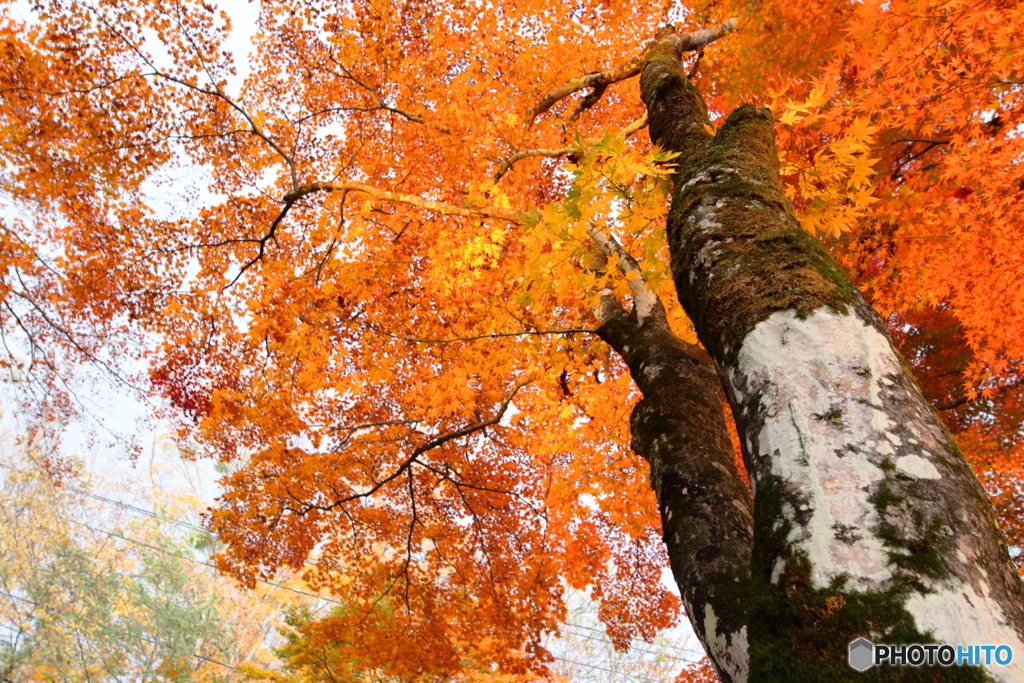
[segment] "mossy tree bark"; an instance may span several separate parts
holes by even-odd
[[[628,314],[610,291],[602,292],[597,316],[602,323],[596,332],[626,361],[632,377],[643,396],[631,413],[632,448],[649,462],[671,567],[692,625],[723,682],[730,683],[748,680],[747,611],[749,600],[752,505],[748,490],[737,470],[734,450],[725,424],[724,399],[712,359],[703,350],[676,337],[670,328],[662,302],[636,278],[630,281],[634,287],[634,308]],[[620,248],[621,270],[634,269],[636,264]],[[595,238],[606,247],[607,239],[595,234]],[[603,255],[595,269],[604,268]]]
[[[749,627],[750,681],[915,680],[1024,680],[1021,664],[989,668],[876,667],[861,675],[846,665],[847,643],[860,636],[882,643],[1007,644],[1024,655],[1024,589],[1012,566],[985,495],[954,441],[920,393],[879,318],[817,240],[801,230],[780,183],[771,114],[748,105],[735,110],[716,134],[709,133],[707,109],[698,91],[686,80],[679,58],[681,41],[669,34],[650,53],[640,81],[654,144],[680,153],[675,192],[667,226],[673,276],[681,300],[716,368],[735,416],[755,494]],[[633,419],[643,433],[644,418]]]

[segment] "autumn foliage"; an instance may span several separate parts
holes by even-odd
[[[345,598],[350,608],[310,627],[311,638],[358,650],[360,665],[403,678],[470,671],[537,672],[549,658],[540,641],[563,619],[565,587],[590,590],[610,635],[621,645],[677,622],[680,604],[661,582],[665,556],[645,463],[630,450],[628,413],[637,396],[621,361],[592,333],[595,291],[608,286],[627,296],[628,284],[585,269],[588,220],[604,219],[665,301],[674,302],[662,233],[671,156],[649,148],[634,80],[573,94],[533,117],[544,95],[568,80],[630,61],[667,21],[689,30],[739,17],[737,29],[693,58],[694,81],[719,116],[745,101],[772,107],[783,179],[805,227],[824,242],[886,318],[923,388],[980,471],[1012,542],[1024,541],[1019,374],[1024,355],[1023,76],[1024,8],[1008,1],[787,2],[636,5],[612,2],[282,2],[264,0],[250,57],[226,53],[227,18],[207,3],[180,0],[80,3],[53,0],[0,19],[0,174],[5,200],[0,222],[0,329],[7,347],[0,366],[40,415],[74,411],[66,381],[81,363],[95,364],[115,383],[164,397],[184,439],[204,455],[242,463],[209,521],[227,544],[220,566],[246,583],[304,563],[310,586]],[[693,340],[686,318],[674,305],[670,313],[677,335]]]

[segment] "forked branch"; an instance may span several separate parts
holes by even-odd
[[[215,243],[192,245],[188,248],[201,247],[213,247],[239,243],[252,243],[258,246],[256,255],[242,266],[227,287],[232,286],[251,267],[256,263],[263,260],[267,242],[275,238],[277,229],[294,204],[306,196],[314,193],[340,191],[345,193],[359,192],[381,201],[407,204],[445,215],[452,215],[476,218],[493,218],[517,224],[525,223],[525,216],[520,212],[503,207],[487,206],[457,205],[426,199],[417,195],[388,191],[360,182],[329,181],[313,183],[297,187],[283,196],[283,206],[265,234],[261,238],[230,239]]]
[[[661,29],[640,55],[622,64],[603,71],[593,72],[570,80],[544,96],[539,103],[527,113],[527,118],[531,123],[538,116],[547,111],[559,101],[582,89],[591,88],[592,92],[581,102],[571,116],[571,120],[577,118],[582,111],[595,105],[607,87],[612,84],[639,75],[647,62],[650,49],[665,39],[678,44],[681,52],[700,50],[733,30],[738,23],[738,19],[730,19],[717,28],[707,28],[687,33],[677,33],[674,26],[670,24]]]
[[[582,154],[585,150],[578,145],[571,145],[558,148],[542,148],[522,150],[515,153],[499,162],[499,168],[493,179],[496,183],[508,172],[515,163],[523,159],[538,157],[556,158],[573,154]],[[647,126],[647,114],[646,109],[641,116],[620,131],[622,137],[627,138]]]
[[[642,274],[639,264],[609,232],[590,222],[587,228],[587,232],[599,250],[603,260],[592,255],[590,269],[603,273],[604,263],[611,259],[626,279],[633,299],[633,304],[639,321],[643,322],[660,303],[659,297],[648,285]],[[602,290],[597,316],[603,324],[608,318],[601,318],[614,309],[606,299],[611,293]]]
[[[416,464],[436,473],[437,469],[420,460],[420,456],[453,440],[467,436],[499,423],[506,413],[513,399],[522,388],[534,381],[534,377],[530,377],[517,383],[503,400],[494,416],[433,438],[415,449],[391,474],[376,482],[367,490],[344,497],[326,505],[302,502],[303,507],[299,509],[287,507],[288,511],[298,515],[304,515],[312,510],[329,511],[356,500],[369,497],[410,470]],[[501,493],[509,492],[468,484],[454,480],[446,473],[441,477],[459,486]]]

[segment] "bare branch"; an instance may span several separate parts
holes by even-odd
[[[627,139],[644,128],[648,125],[648,115],[646,107],[641,115],[641,116],[625,127],[620,133]]]
[[[611,234],[600,228],[591,221],[587,227],[587,233],[600,248],[607,259],[614,260],[618,269],[625,276],[633,298],[633,303],[638,317],[642,321],[648,317],[654,309],[660,305],[659,299],[656,293],[648,286],[638,263],[618,242]]]
[[[499,168],[493,178],[495,182],[499,181],[511,168],[517,162],[526,158],[541,157],[554,158],[574,154],[582,154],[584,150],[579,145],[571,145],[566,147],[546,149],[542,148],[523,150],[517,152],[499,162]],[[641,116],[621,130],[620,134],[627,138],[647,126],[647,114],[646,109]]]
[[[283,198],[286,208],[303,197],[316,192],[347,191],[361,192],[379,200],[407,204],[446,215],[451,215],[480,218],[493,218],[521,225],[525,219],[521,212],[501,207],[456,205],[426,199],[417,195],[389,191],[359,182],[328,181],[312,183],[298,187],[286,194]]]
[[[692,80],[696,75],[699,69],[702,59],[704,55],[704,50],[702,49],[698,51],[697,56],[688,73],[687,74],[687,80]]]
[[[611,288],[605,287],[597,291],[598,299],[594,312],[598,322],[602,325],[613,319],[623,319],[627,317],[627,313]],[[597,242],[591,242],[588,258],[583,266],[586,270],[597,274],[599,278],[603,279],[607,272],[608,257]]]
[[[352,70],[345,66],[342,62],[335,58],[332,50],[327,57],[342,70],[343,75],[338,74],[329,69],[323,69],[330,73],[348,79],[371,94],[378,104],[377,109],[388,111],[401,116],[414,123],[423,123],[424,119],[422,117],[408,113],[402,110],[387,104],[384,99],[375,88],[371,87],[353,74]]]
[[[543,97],[539,103],[527,113],[527,120],[531,122],[562,99],[582,89],[589,88],[594,89],[578,106],[569,119],[574,120],[583,111],[596,103],[609,85],[639,75],[646,63],[648,53],[653,46],[663,40],[669,40],[677,44],[682,52],[699,50],[722,37],[734,29],[738,23],[738,19],[730,19],[716,29],[703,29],[689,33],[677,33],[674,26],[670,24],[659,30],[654,39],[647,45],[642,54],[618,66],[602,71],[594,72],[572,79]]]
[[[527,330],[516,332],[484,334],[466,337],[455,337],[446,339],[414,338],[397,335],[378,329],[372,325],[366,325],[370,330],[380,335],[399,340],[417,343],[446,344],[464,341],[524,336],[561,335],[586,334],[596,334],[594,330],[582,328],[574,328],[559,330]]]
[[[593,88],[576,106],[568,119],[569,123],[575,122],[582,114],[585,111],[596,105],[607,90],[608,84],[602,83]]]
[[[469,217],[494,218],[521,225],[526,217],[520,212],[501,207],[485,206],[479,207],[454,205],[426,199],[417,195],[387,191],[364,183],[350,182],[326,181],[300,186],[285,194],[281,211],[271,224],[266,234],[260,238],[234,238],[212,243],[189,245],[187,249],[199,247],[214,247],[237,243],[250,243],[258,245],[257,254],[243,265],[233,279],[225,288],[233,286],[249,268],[263,259],[267,242],[275,237],[277,229],[293,205],[305,196],[318,192],[342,191],[346,197],[349,192],[361,192],[379,200],[407,204],[446,215],[455,215]]]
[[[378,481],[369,490],[347,496],[327,505],[318,505],[311,503],[304,503],[304,509],[284,508],[288,511],[298,515],[302,515],[314,509],[326,512],[332,510],[357,499],[369,497],[410,470],[415,463],[430,469],[426,464],[418,460],[419,456],[448,442],[468,435],[499,423],[506,413],[508,408],[518,391],[533,381],[533,376],[516,384],[508,396],[504,398],[496,413],[493,417],[431,439],[414,450],[411,455],[401,462],[397,469],[389,475]]]
[[[203,63],[203,68],[210,81],[209,88],[165,72],[156,66],[150,58],[124,35],[100,13],[94,9],[98,20],[134,53],[152,71],[142,76],[155,76],[193,91],[220,99],[239,114],[250,127],[243,131],[262,140],[280,156],[289,170],[293,188],[298,184],[296,163],[294,159],[272,138],[258,126],[253,116],[240,104],[223,92],[220,86],[209,70],[187,32],[182,32],[197,51],[197,55]]]
[[[241,240],[253,242],[258,244],[258,254],[240,268],[238,273],[226,287],[229,287],[236,283],[241,276],[253,265],[258,261],[262,261],[265,251],[266,243],[271,239],[275,238],[276,230],[290,209],[294,201],[286,201],[284,206],[281,211],[272,223],[266,234],[261,238],[257,240]]]
[[[495,182],[499,181],[511,168],[515,163],[523,159],[538,157],[556,158],[576,153],[582,153],[582,151],[576,144],[564,147],[547,149],[543,148],[531,149],[518,151],[507,158],[500,161],[499,168],[496,172],[493,178]]]

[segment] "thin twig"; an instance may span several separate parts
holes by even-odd
[[[531,149],[518,151],[507,158],[499,161],[499,167],[493,178],[495,182],[499,181],[512,167],[515,163],[523,159],[538,157],[556,158],[572,154],[581,155],[585,152],[584,148],[578,145],[570,145],[565,147],[547,149],[543,148]],[[646,109],[642,115],[628,125],[619,132],[624,138],[628,138],[646,126],[648,122]],[[594,143],[589,142],[583,146]]]
[[[484,339],[525,336],[560,335],[583,334],[597,334],[594,330],[583,328],[572,328],[560,330],[526,330],[517,332],[484,334],[466,337],[457,337],[445,339],[415,338],[397,335],[378,329],[371,325],[366,325],[370,330],[380,335],[399,340],[416,343],[445,344],[466,341],[472,341]]]
[[[426,199],[417,195],[388,191],[363,183],[351,181],[328,181],[308,184],[295,188],[283,197],[285,204],[290,205],[303,197],[317,192],[350,191],[360,192],[382,201],[402,203],[443,214],[479,218],[494,218],[521,225],[526,219],[521,212],[501,207],[489,206],[462,206]]]
[[[532,377],[521,382],[517,383],[509,395],[504,399],[493,417],[431,439],[414,450],[411,455],[401,462],[396,470],[376,483],[368,490],[347,496],[327,505],[318,505],[311,503],[304,503],[304,509],[297,509],[285,506],[284,509],[294,514],[302,516],[313,509],[324,512],[330,511],[352,501],[371,496],[386,485],[402,476],[416,464],[427,466],[417,459],[425,453],[441,446],[448,442],[471,434],[500,422],[518,391],[534,380]]]

